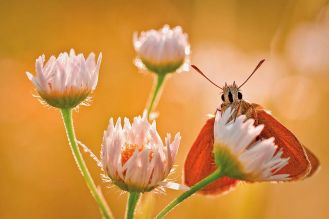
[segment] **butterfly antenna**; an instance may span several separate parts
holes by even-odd
[[[250,79],[260,66],[264,63],[265,59],[262,59],[258,64],[253,71],[249,76],[238,88],[239,89]]]
[[[205,78],[211,83],[217,87],[218,88],[222,90],[223,90],[223,88],[219,86],[207,77],[199,68],[194,65],[191,65],[192,69],[193,68],[200,74]]]

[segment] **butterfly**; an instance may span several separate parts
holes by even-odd
[[[225,84],[222,88],[212,81],[198,68],[194,65],[191,66],[210,82],[222,91],[221,98],[222,102],[218,111],[223,112],[230,107],[235,110],[231,119],[235,119],[238,115],[244,115],[248,118],[254,119],[256,125],[262,124],[265,126],[258,139],[266,139],[271,137],[275,137],[275,143],[278,147],[278,150],[283,150],[283,157],[290,157],[288,164],[276,173],[289,174],[289,181],[293,181],[303,179],[314,174],[319,166],[319,161],[314,154],[301,143],[294,134],[277,120],[261,106],[254,103],[250,103],[243,99],[242,93],[240,89],[252,76],[263,63],[266,60],[261,60],[253,71],[245,81],[239,87],[235,82],[230,85]],[[192,146],[187,156],[184,166],[184,183],[188,186],[192,186],[212,173],[217,167],[215,163],[213,155],[214,135],[214,124],[215,118],[209,118],[206,122]],[[228,191],[233,188],[238,184],[239,180],[225,176],[204,187],[199,193],[209,195],[214,195]]]

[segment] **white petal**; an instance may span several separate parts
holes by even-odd
[[[274,142],[274,138],[265,139],[255,142],[260,133],[261,133],[265,125],[254,126],[254,120],[249,118],[246,122],[246,118],[244,115],[240,116],[234,120],[228,122],[233,112],[230,107],[226,111],[221,114],[217,112],[214,127],[215,145],[219,145],[216,147],[226,147],[236,158],[240,163],[241,168],[240,170],[246,178],[246,180],[253,181],[258,181],[285,180],[289,179],[289,175],[285,174],[275,175],[278,171],[288,164],[289,158],[282,158],[282,152],[281,150],[277,152],[277,147]]]
[[[159,183],[159,185],[175,190],[177,190],[186,191],[190,189],[190,187],[180,184],[172,182],[164,181],[163,181]]]

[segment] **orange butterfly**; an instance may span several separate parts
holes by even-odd
[[[238,87],[235,82],[231,85],[219,86],[213,82],[200,70],[196,66],[192,65],[192,67],[208,80],[222,91],[221,99],[223,101],[219,110],[223,112],[230,107],[234,109],[235,115],[232,117],[236,117],[242,114],[255,120],[255,125],[263,124],[265,126],[258,139],[266,139],[271,137],[275,138],[275,143],[278,147],[278,149],[283,151],[282,157],[289,157],[289,163],[277,172],[277,174],[289,174],[290,181],[298,180],[312,175],[319,168],[319,161],[312,152],[299,142],[295,135],[273,117],[273,116],[266,112],[264,108],[257,104],[248,102],[244,100],[240,89],[252,76],[265,60],[261,60],[249,77]],[[187,186],[192,186],[212,173],[217,167],[215,163],[213,155],[214,135],[214,124],[215,118],[209,118],[206,122],[190,150],[186,159],[184,167],[184,181]],[[204,194],[218,194],[227,191],[235,186],[239,180],[224,176],[210,184],[198,192]]]

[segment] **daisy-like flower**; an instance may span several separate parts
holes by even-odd
[[[282,155],[283,154],[282,149],[278,150],[278,146],[274,142],[274,138],[264,139],[257,140],[257,136],[262,132],[264,125],[254,126],[254,120],[250,119],[246,120],[246,116],[242,115],[229,122],[233,112],[229,107],[223,114],[217,113],[214,126],[214,152],[216,164],[220,167],[224,175],[233,178],[250,182],[261,181],[285,181],[290,179],[288,174],[275,174],[281,169],[288,164],[289,158],[283,158]]]
[[[102,57],[102,53],[98,57],[97,64],[95,61],[95,54],[91,52],[86,60],[83,54],[76,55],[73,49],[71,49],[69,55],[67,52],[61,53],[57,58],[52,55],[44,66],[45,56],[43,55],[36,59],[36,74],[35,76],[28,72],[26,73],[28,77],[32,82],[41,98],[49,105],[58,108],[74,108],[82,102],[86,100],[96,87],[98,79],[99,70]]]
[[[171,29],[167,24],[162,29],[158,30],[150,30],[146,32],[142,32],[140,36],[136,33],[134,34],[133,41],[135,49],[137,53],[137,58],[135,62],[137,67],[141,69],[147,69],[152,72],[159,74],[164,74],[182,70],[187,71],[189,67],[189,63],[190,47],[187,34],[183,32],[181,27],[177,26]]]
[[[171,143],[171,135],[169,133],[163,143],[156,129],[156,124],[154,120],[152,124],[148,122],[146,110],[142,116],[135,117],[132,125],[126,117],[124,120],[124,126],[122,127],[120,117],[114,126],[113,118],[110,119],[109,125],[104,134],[101,155],[102,166],[106,176],[108,176],[115,185],[126,191],[133,192],[146,192],[166,183],[163,183],[172,169],[181,138],[178,132]]]

